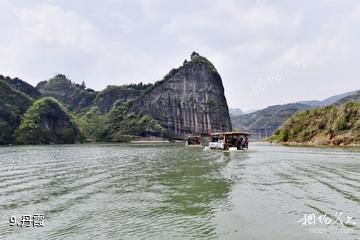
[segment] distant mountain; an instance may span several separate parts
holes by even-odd
[[[358,91],[354,92],[354,93],[343,98],[342,98],[335,103],[338,105],[340,105],[349,101],[360,101],[360,91]]]
[[[322,101],[322,106],[324,106],[332,104],[348,96],[350,96],[355,94],[359,91],[357,89],[356,91],[352,91],[337,95],[330,97]]]
[[[269,136],[290,116],[299,110],[311,108],[311,106],[298,103],[289,103],[291,104],[278,105],[270,106],[264,109],[253,112],[249,114],[245,114],[240,116],[232,116],[232,122],[233,128],[240,130],[249,131],[252,133],[252,137],[258,139],[264,138]]]
[[[298,103],[314,107],[317,107],[322,105],[322,101],[316,100],[309,100],[307,101],[301,101],[296,103]]]
[[[249,114],[254,112],[258,110],[259,109],[250,109],[245,111],[244,110],[244,114]]]
[[[332,104],[336,102],[345,97],[355,94],[358,91],[352,91],[341,94],[332,96],[321,101],[317,100],[303,101],[297,102],[299,103],[315,107],[324,106]]]
[[[229,108],[229,111],[230,115],[237,116],[243,115],[244,113],[241,109],[237,108]]]

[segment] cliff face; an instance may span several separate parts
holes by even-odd
[[[162,81],[156,83],[148,92],[138,99],[133,102],[130,108],[130,111],[143,114],[148,114],[158,121],[162,126],[166,128],[170,137],[181,138],[188,134],[201,134],[205,135],[210,131],[214,132],[219,131],[230,131],[232,127],[221,77],[213,65],[205,58],[193,52],[190,62],[185,61],[183,65],[177,69],[173,69],[166,75]]]

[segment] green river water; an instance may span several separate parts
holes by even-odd
[[[225,153],[185,147],[181,144],[173,144],[97,144],[46,146],[13,146],[0,148],[0,239],[197,239],[360,239],[360,150],[349,148],[320,148],[290,147],[252,143],[248,152]],[[43,227],[10,226],[9,219],[13,215],[20,219],[25,215],[44,214],[45,223]],[[320,223],[321,216],[327,217],[332,223]],[[310,216],[316,216],[315,222],[311,222]]]

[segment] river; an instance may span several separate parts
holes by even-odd
[[[175,144],[98,144],[43,146],[20,146],[0,147],[0,239],[212,239],[360,239],[360,150],[344,148],[289,147],[266,144],[252,144],[249,151],[240,153],[225,153],[186,147]],[[18,224],[25,215],[44,215],[43,226],[10,225],[9,218],[15,216]]]

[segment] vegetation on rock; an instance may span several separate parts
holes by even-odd
[[[32,99],[26,95],[21,92],[16,90],[11,87],[4,81],[0,80],[0,144],[9,144],[14,142],[13,134],[16,128],[19,126],[22,115],[32,103]]]
[[[103,112],[99,111],[97,107],[92,107],[91,110],[79,117],[77,122],[82,135],[83,136],[85,141],[90,142],[99,142],[104,141],[104,133],[106,128],[105,123],[106,123],[107,115],[102,113]]]
[[[60,102],[67,108],[71,111],[78,113],[84,113],[90,109],[94,100],[96,97],[96,92],[91,89],[85,89],[85,84],[82,85],[73,83],[72,84],[71,80],[67,79],[65,75],[59,74],[53,78],[47,81],[40,82],[37,87],[41,93],[44,97],[52,97]]]
[[[94,104],[101,113],[106,113],[110,111],[116,101],[128,101],[133,99],[137,97],[142,93],[143,89],[134,85],[115,86],[109,85],[111,86],[108,86],[102,91],[98,93],[95,100],[94,99]]]
[[[22,80],[16,77],[16,78],[5,77],[2,75],[0,75],[0,80],[1,80],[5,81],[8,85],[17,90],[25,94],[34,99],[37,99],[41,97],[41,93],[36,88]]]
[[[278,129],[275,132],[269,139],[269,141],[284,143],[298,143],[316,145],[339,145],[360,144],[360,102],[348,102],[339,106],[333,105],[329,105],[329,106],[301,111],[291,117]]]
[[[110,112],[106,124],[107,127],[105,131],[106,134],[105,139],[106,141],[117,142],[124,142],[134,140],[139,136],[161,136],[166,132],[159,122],[154,119],[148,115],[137,114],[129,111],[129,102],[124,102],[118,101]]]
[[[72,117],[62,105],[53,98],[46,97],[36,101],[33,104],[25,113],[19,127],[16,131],[16,141],[20,144],[59,144],[76,143],[81,141],[80,131],[76,125],[74,120]]]

